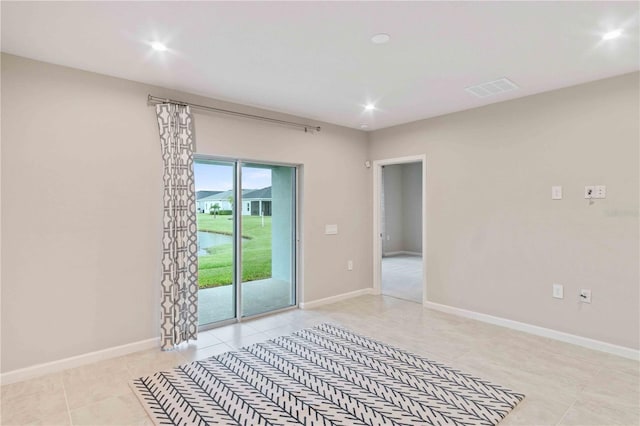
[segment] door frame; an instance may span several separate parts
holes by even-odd
[[[421,162],[422,166],[422,207],[421,221],[422,253],[422,303],[424,307],[428,300],[427,293],[427,285],[426,256],[427,250],[426,225],[427,221],[426,210],[427,205],[426,200],[426,154],[386,159],[373,161],[373,292],[377,295],[381,295],[382,255],[381,192],[383,187],[382,182],[382,170],[383,166]]]
[[[285,307],[266,312],[246,316],[242,316],[242,293],[241,289],[242,259],[242,252],[241,248],[242,240],[241,234],[242,224],[242,202],[235,202],[233,208],[234,221],[233,226],[235,236],[233,245],[234,263],[233,279],[234,283],[235,318],[197,326],[199,331],[203,331],[258,318],[264,316],[299,308],[301,297],[302,280],[301,267],[301,254],[302,250],[301,239],[301,226],[302,216],[300,199],[302,194],[300,185],[304,165],[291,163],[249,159],[245,158],[229,157],[198,153],[194,153],[194,164],[198,161],[216,161],[233,163],[234,175],[234,200],[241,200],[242,168],[243,163],[252,163],[265,165],[290,167],[294,169],[294,176],[292,192],[294,203],[292,210],[293,217],[292,254],[292,277],[295,281],[293,288],[293,304]]]

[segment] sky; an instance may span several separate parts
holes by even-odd
[[[205,190],[222,191],[231,190],[233,186],[233,165],[221,165],[200,163],[196,162],[194,165],[195,183],[195,191]],[[254,168],[253,167],[242,167],[242,184],[244,189],[259,189],[271,186],[271,170],[264,168]]]

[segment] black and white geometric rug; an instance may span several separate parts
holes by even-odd
[[[495,425],[509,413],[525,396],[413,354],[356,334],[344,328],[328,324],[322,325],[247,347],[239,351],[230,352],[135,380],[132,387],[157,425],[293,425]]]

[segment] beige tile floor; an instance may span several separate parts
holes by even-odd
[[[382,258],[381,267],[381,288],[382,294],[406,300],[422,303],[422,294],[423,290],[422,281],[423,277],[422,270],[422,257],[413,255],[395,255]]]
[[[136,377],[289,333],[297,329],[328,321],[348,327],[355,331],[420,354],[526,394],[526,399],[503,421],[502,425],[640,425],[640,382],[638,362],[519,332],[422,308],[419,304],[384,296],[365,296],[310,310],[295,310],[201,333],[197,344],[186,345],[178,351],[164,352],[149,350],[60,372],[37,379],[1,386],[1,425],[151,425],[150,421],[128,386],[128,381]]]

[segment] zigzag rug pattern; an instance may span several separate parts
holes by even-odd
[[[147,411],[157,425],[318,425],[496,425],[523,399],[523,395],[394,347],[356,334],[344,328],[329,324],[323,324],[316,327],[299,331],[290,336],[285,336],[182,366],[133,381],[132,387]]]

